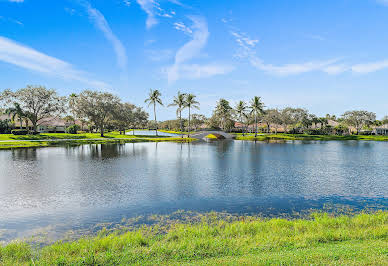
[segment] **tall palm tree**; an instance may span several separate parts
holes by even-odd
[[[220,120],[220,125],[223,130],[225,130],[226,126],[225,128],[226,123],[230,118],[232,114],[233,108],[232,108],[227,100],[221,98],[217,103],[217,105],[215,109],[215,113],[216,117]]]
[[[248,108],[245,102],[243,101],[239,101],[239,102],[236,106],[235,111],[237,114],[240,122],[242,126],[242,133],[244,137],[244,126],[243,119],[245,115]]]
[[[253,113],[255,118],[255,137],[257,137],[258,129],[257,119],[259,115],[264,113],[264,104],[261,100],[261,97],[255,96],[251,101],[250,103],[251,113]]]
[[[193,94],[187,94],[186,99],[186,103],[185,108],[186,106],[189,110],[188,131],[188,137],[190,137],[191,123],[191,108],[199,109],[199,105],[200,105],[198,101],[196,101],[196,96]]]
[[[154,113],[154,119],[156,127],[156,136],[158,136],[158,127],[156,117],[156,104],[159,104],[163,106],[162,100],[160,99],[161,95],[162,94],[158,91],[160,90],[154,90],[150,89],[149,96],[145,101],[145,103],[149,103],[148,106],[153,105]]]
[[[19,119],[20,125],[20,129],[22,129],[22,123],[24,118],[26,118],[26,114],[25,113],[22,109],[18,103],[14,103],[14,106],[9,108],[5,110],[5,113],[11,116],[12,117],[12,121],[14,121],[16,117]]]
[[[181,136],[183,139],[183,135],[182,116],[182,112],[183,110],[186,106],[186,95],[184,92],[183,94],[178,91],[178,92],[177,96],[174,97],[173,102],[174,103],[169,104],[168,107],[172,106],[176,106],[177,107],[176,114],[180,121],[180,126]]]

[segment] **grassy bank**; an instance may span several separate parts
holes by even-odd
[[[146,227],[123,233],[111,233],[101,232],[98,237],[81,239],[74,242],[61,242],[39,249],[34,249],[24,243],[13,243],[0,248],[0,264],[7,265],[88,265],[167,264],[171,265],[194,264],[256,264],[319,264],[324,265],[335,264],[388,265],[388,212],[381,211],[373,214],[360,214],[353,216],[344,216],[332,217],[326,214],[313,214],[313,219],[298,219],[294,220],[278,219],[265,220],[246,217],[237,221],[209,220],[192,224],[174,224],[166,228],[158,226]]]
[[[321,141],[340,140],[357,140],[380,141],[388,141],[388,136],[377,136],[373,135],[369,136],[365,135],[352,135],[348,136],[330,135],[318,135],[296,134],[261,134],[256,137],[252,133],[244,136],[241,134],[236,134],[236,140],[264,141],[269,140],[317,140]]]
[[[117,132],[112,132],[110,133],[106,133],[102,139],[98,133],[71,134],[61,133],[48,133],[37,135],[25,135],[17,136],[10,134],[0,134],[0,149],[24,148],[35,147],[43,147],[65,145],[99,144],[122,143],[147,142],[164,142],[168,141],[173,142],[189,142],[194,140],[194,139],[175,137],[166,137],[130,135],[122,135]]]

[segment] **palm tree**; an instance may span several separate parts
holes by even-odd
[[[252,114],[253,112],[255,119],[255,137],[257,137],[258,130],[257,119],[259,115],[264,113],[264,105],[262,101],[261,103],[261,97],[255,96],[251,101],[250,105],[251,111]]]
[[[154,119],[156,127],[156,136],[158,136],[158,127],[156,117],[156,104],[159,104],[163,106],[162,100],[160,99],[161,95],[162,94],[158,91],[160,90],[154,90],[150,89],[149,96],[145,101],[145,103],[149,103],[148,106],[153,105],[154,113]]]
[[[177,96],[174,97],[173,102],[174,103],[169,104],[168,107],[173,106],[177,106],[177,108],[176,113],[180,121],[180,126],[181,136],[183,139],[183,135],[182,118],[182,111],[186,106],[186,94],[183,93],[183,94],[178,91],[178,92]]]
[[[186,103],[185,108],[186,106],[189,110],[188,130],[188,137],[190,137],[191,123],[191,108],[199,109],[199,105],[200,105],[198,101],[195,100],[196,96],[193,94],[187,94],[186,99]]]
[[[247,104],[243,101],[239,101],[239,102],[236,106],[235,110],[238,116],[240,122],[242,126],[242,133],[244,137],[244,127],[243,118],[245,115],[248,108],[246,105]]]
[[[227,100],[221,98],[217,103],[216,110],[215,108],[215,113],[216,117],[220,120],[220,124],[222,129],[225,130],[225,125],[228,120],[231,116],[233,114],[231,114],[233,109],[232,108]]]
[[[19,120],[20,124],[20,129],[24,128],[22,126],[23,119],[26,118],[26,114],[25,113],[22,109],[18,103],[14,103],[14,107],[11,107],[5,110],[5,113],[11,116],[12,117],[12,121],[14,121],[16,116]]]

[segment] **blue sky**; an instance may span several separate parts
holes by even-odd
[[[88,88],[111,91],[127,101],[146,107],[144,100],[150,88],[160,89],[166,106],[178,90],[197,94],[201,104],[200,113],[210,116],[217,100],[221,97],[228,99],[233,106],[238,100],[248,100],[256,95],[262,97],[267,107],[282,108],[286,106],[303,107],[318,115],[332,114],[341,115],[345,110],[364,109],[376,112],[379,119],[388,113],[388,0],[277,0],[213,0],[188,1],[183,0],[0,0],[0,89],[15,89],[24,87],[28,84],[38,84],[57,89],[62,96]],[[170,108],[158,108],[159,119],[175,119],[175,112]]]

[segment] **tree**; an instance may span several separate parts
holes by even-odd
[[[381,119],[382,124],[388,124],[388,116],[384,116],[382,120]]]
[[[153,105],[154,114],[154,118],[156,129],[156,136],[158,136],[158,129],[156,117],[156,104],[160,104],[162,107],[163,105],[161,98],[160,100],[161,94],[159,91],[160,90],[152,90],[151,88],[149,95],[149,99],[148,97],[145,101],[145,103],[149,103],[148,106]]]
[[[134,111],[134,120],[132,121],[133,135],[135,135],[135,127],[137,127],[144,128],[148,121],[149,114],[146,112],[140,107],[136,107]]]
[[[255,137],[257,137],[258,130],[258,126],[257,122],[258,116],[264,113],[264,105],[261,100],[261,97],[255,96],[251,101],[250,103],[251,113],[254,114],[255,120]]]
[[[276,135],[279,127],[282,123],[281,114],[278,109],[268,109],[267,111],[266,109],[264,116],[263,115],[263,120],[267,125],[268,131],[269,133],[271,125],[275,128],[275,133]]]
[[[376,119],[376,115],[375,113],[362,110],[355,110],[353,111],[348,111],[343,114],[342,117],[347,125],[353,126],[355,127],[357,131],[357,135],[358,135],[363,126],[368,126],[372,124]]]
[[[227,121],[232,119],[231,118],[232,114],[232,110],[233,110],[228,101],[224,99],[220,99],[217,103],[217,105],[214,112],[214,118],[210,120],[218,120],[220,125],[221,129],[225,130]]]
[[[311,120],[309,119],[309,115],[307,110],[302,108],[296,108],[288,107],[282,110],[282,123],[284,126],[286,132],[288,126],[292,126],[292,130],[295,132],[296,127],[307,127],[312,124]]]
[[[0,120],[0,134],[6,134],[11,132],[11,128],[10,121],[7,119],[3,120]]]
[[[174,97],[173,102],[174,103],[169,104],[168,107],[175,106],[177,107],[176,114],[179,120],[181,135],[182,139],[183,137],[183,133],[182,116],[182,112],[183,110],[186,106],[186,95],[184,92],[183,94],[178,91],[178,92],[177,96]]]
[[[188,123],[188,137],[190,137],[191,123],[190,125],[191,119],[191,108],[195,108],[195,109],[199,110],[199,103],[200,102],[196,101],[196,96],[193,94],[187,94],[186,97],[185,108],[186,106],[189,110]]]
[[[115,112],[114,110],[113,123],[119,131],[121,135],[121,133],[125,134],[126,127],[128,127],[135,122],[135,113],[134,111],[136,107],[133,104],[129,103],[120,103],[118,104],[117,105]]]
[[[37,127],[42,120],[54,116],[58,116],[65,111],[66,98],[58,96],[55,90],[51,89],[49,90],[42,86],[28,86],[15,92],[8,90],[3,92],[2,97],[8,102],[15,102],[19,104],[22,110],[24,110],[28,115],[28,117],[31,122],[33,126],[34,133],[37,133]]]
[[[14,106],[6,109],[5,112],[7,114],[11,117],[12,121],[14,121],[16,117],[19,119],[20,125],[20,129],[24,128],[23,127],[23,123],[22,125],[23,119],[27,118],[28,120],[26,112],[24,112],[21,108],[19,103],[15,102],[14,101]],[[27,126],[26,124],[26,128],[27,130]]]
[[[74,103],[74,109],[77,114],[77,116],[81,117],[86,118],[93,123],[100,131],[101,137],[104,137],[104,130],[108,123],[114,119],[115,111],[117,110],[120,103],[120,99],[116,96],[110,93],[85,90],[78,95]]]
[[[243,127],[242,131],[243,137],[244,135],[244,118],[248,109],[248,108],[245,102],[243,101],[239,101],[235,108],[235,112],[237,115],[238,120],[242,126]]]
[[[71,122],[74,126],[75,122],[75,118],[72,116],[70,115],[68,115],[64,117],[64,119],[66,123],[70,123]]]
[[[205,123],[206,123],[207,120],[205,116],[200,114],[192,114],[192,120],[191,122],[195,130],[196,131],[197,131],[199,127]]]

